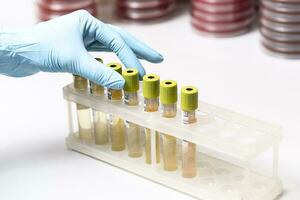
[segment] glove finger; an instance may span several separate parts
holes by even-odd
[[[121,35],[121,36],[127,44],[137,55],[145,60],[149,61],[153,63],[159,63],[163,61],[163,56],[159,53],[144,43],[140,41],[133,36],[129,33],[122,29],[118,27],[113,25],[109,25],[111,28]]]
[[[124,85],[125,81],[121,75],[110,68],[99,62],[95,60],[92,56],[87,53],[86,54],[86,55],[81,57],[79,61],[79,65],[73,73],[84,77],[98,84],[108,88],[115,89],[122,89]]]
[[[112,52],[112,50],[108,48],[98,41],[95,41],[93,42],[87,46],[86,45],[86,49],[87,51],[102,52]]]
[[[115,52],[118,57],[125,66],[127,68],[136,68],[139,72],[140,78],[144,76],[146,72],[145,71],[137,57],[131,49],[125,42],[121,36],[107,25],[99,22],[96,18],[96,25],[95,29],[96,35],[95,34],[96,39],[114,52]]]
[[[86,47],[86,50],[90,52],[113,52],[111,51],[113,50],[109,49],[99,42],[97,41],[94,42],[90,44],[90,45]],[[138,59],[144,59],[144,58],[138,55],[136,55]]]
[[[97,52],[113,52],[111,51],[113,50],[109,49],[99,42],[98,41],[94,41],[94,42],[90,44],[86,47],[87,51],[92,52],[90,51]],[[134,52],[136,55],[138,59],[142,59],[145,60],[144,56],[143,58],[141,54],[140,56],[139,53],[134,51]],[[148,58],[148,61],[155,63],[157,62],[150,61]]]

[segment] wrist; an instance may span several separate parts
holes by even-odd
[[[30,45],[30,43],[26,38],[25,30],[23,31],[18,28],[8,28],[0,27],[0,74],[17,77],[24,76],[32,74],[37,72],[29,72],[26,66],[33,65],[32,61],[26,56],[27,52],[26,47]]]
[[[5,75],[9,75],[10,69],[16,65],[16,63],[14,63],[13,57],[14,47],[13,49],[15,39],[14,38],[14,34],[12,34],[6,28],[0,27],[0,73]]]

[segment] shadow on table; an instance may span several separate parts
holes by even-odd
[[[65,146],[64,138],[57,138],[54,140],[46,141],[42,141],[42,144],[38,141],[25,142],[21,145],[17,144],[5,149],[0,152],[0,174],[8,171],[28,168],[33,167],[49,166],[69,161],[74,160],[74,157],[69,154],[73,151],[68,151]]]

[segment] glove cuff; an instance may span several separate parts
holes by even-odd
[[[31,44],[27,42],[26,43],[25,35],[24,37],[22,33],[23,31],[19,29],[21,28],[8,28],[0,27],[0,74],[6,75],[9,76],[20,77],[27,76],[38,72],[38,70],[34,70],[27,68],[28,64],[32,64],[31,61],[24,56],[26,54],[26,50],[24,51],[25,48]]]

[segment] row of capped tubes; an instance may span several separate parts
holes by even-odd
[[[141,127],[134,123],[125,121],[117,116],[109,114],[107,119],[107,114],[93,109],[93,121],[90,117],[89,108],[83,105],[77,104],[77,113],[79,128],[79,138],[82,140],[94,140],[96,145],[105,145],[111,142],[111,151],[122,151],[126,149],[126,142],[129,157],[137,158],[143,156],[143,149],[141,132],[143,128],[145,136],[145,143],[144,147],[145,155],[145,163],[152,164],[151,145],[151,133],[155,134],[155,140],[156,163],[161,163],[161,150],[160,143],[162,143],[162,157],[164,170],[169,171],[173,171],[178,170],[178,143],[177,138],[165,133],[160,133],[156,131],[152,131],[148,128]],[[157,112],[159,109],[159,100],[162,104],[162,117],[171,118],[176,117],[177,111],[177,85],[176,81],[169,80],[160,82],[160,77],[154,74],[150,74],[143,77],[144,112]],[[138,71],[135,69],[129,69],[122,71],[122,66],[117,63],[111,63],[106,65],[124,76],[125,84],[123,91],[119,90],[107,89],[107,98],[112,101],[122,101],[124,91],[124,101],[127,106],[137,106],[139,102],[138,96],[139,84]],[[194,123],[197,121],[195,112],[198,107],[198,89],[192,86],[187,86],[182,88],[181,93],[182,122],[186,124]],[[196,144],[183,140],[182,143],[182,176],[186,178],[191,178],[195,177],[197,173],[196,164]],[[74,74],[74,88],[77,90],[88,90],[88,81],[84,78]],[[99,96],[104,95],[104,88],[90,81],[90,93],[95,96]],[[96,60],[102,62],[101,58]]]

